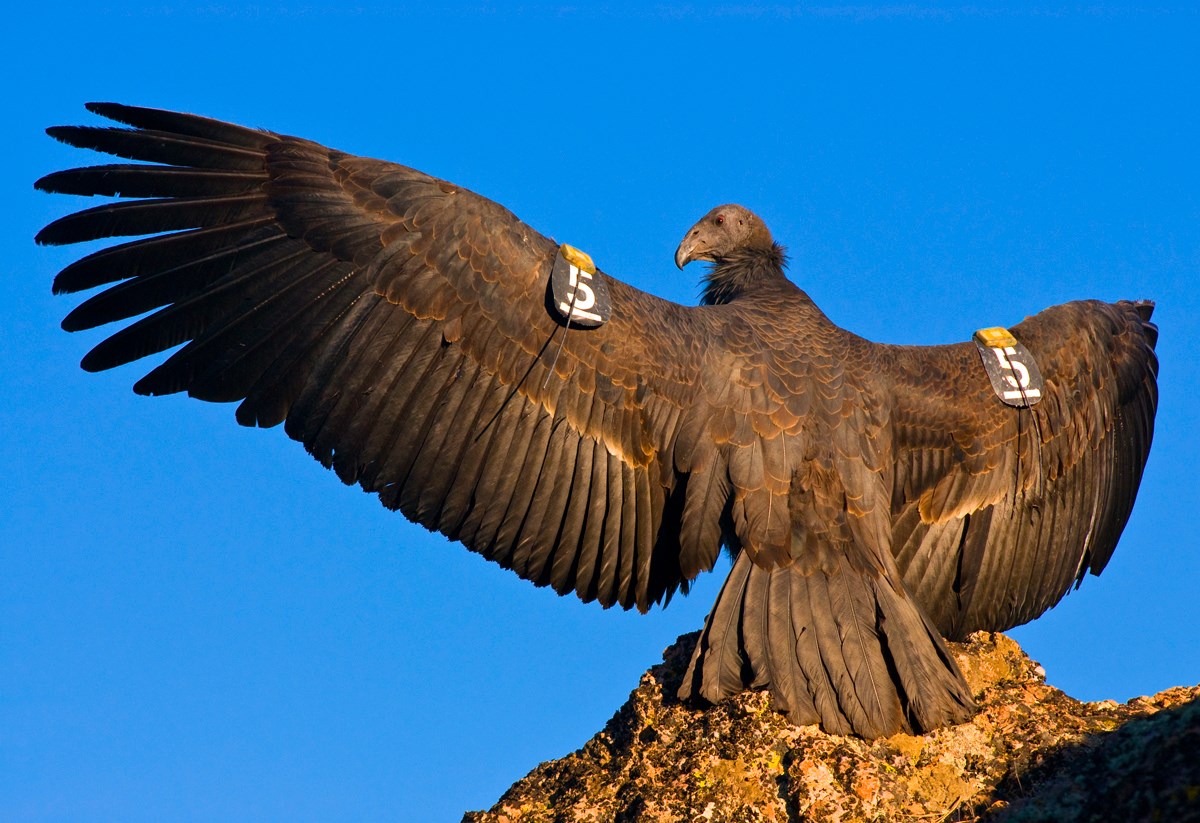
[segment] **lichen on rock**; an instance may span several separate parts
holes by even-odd
[[[621,823],[646,822],[779,823],[842,821],[969,821],[1200,820],[1200,702],[1200,687],[1178,688],[1120,705],[1112,701],[1085,704],[1044,683],[1044,671],[1005,635],[982,632],[951,648],[981,707],[972,722],[919,736],[900,734],[874,741],[823,733],[816,726],[796,727],[772,709],[767,692],[746,692],[712,707],[686,706],[675,697],[697,634],[683,635],[645,675],[628,700],[603,729],[574,754],[542,764],[508,790],[491,811],[466,813],[463,823]]]

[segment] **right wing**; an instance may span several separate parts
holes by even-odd
[[[897,382],[893,419],[897,449],[893,549],[907,585],[946,638],[956,639],[976,630],[1000,631],[1033,619],[1058,602],[1088,572],[1099,574],[1110,557],[1129,516],[1150,449],[1157,398],[1156,327],[1150,321],[1152,303],[1084,301],[1053,307],[1015,326],[1011,331],[1034,355],[1045,381],[1043,400],[1026,410],[1007,406],[994,396],[974,344],[895,350],[901,374],[913,378]]]

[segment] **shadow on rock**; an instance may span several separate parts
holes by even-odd
[[[1023,823],[1027,821],[1200,820],[1200,698],[1194,697],[1185,703],[1158,711],[1152,715],[1130,719],[1114,731],[1090,735],[1081,742],[1056,751],[1023,776],[1009,775],[996,786],[995,797],[1011,804],[982,818],[989,823]]]

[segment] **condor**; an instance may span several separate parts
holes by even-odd
[[[713,566],[723,545],[735,561],[700,637],[680,696],[716,701],[745,689],[766,687],[793,722],[871,737],[961,723],[975,711],[972,696],[942,639],[1014,626],[1038,616],[1109,560],[1132,507],[1151,443],[1156,402],[1155,329],[1150,302],[1077,302],[1048,309],[1009,330],[1041,374],[1036,405],[998,398],[976,343],[917,348],[874,344],[838,327],[784,273],[784,253],[760,218],[738,205],[719,206],[686,232],[675,262],[710,261],[700,306],[670,304],[595,270],[606,296],[603,323],[575,324],[549,291],[560,247],[492,201],[411,168],[334,151],[312,142],[190,115],[97,103],[90,110],[130,128],[57,127],[48,132],[65,143],[139,161],[58,172],[36,183],[49,192],[128,197],[58,219],[37,236],[48,245],[148,234],[91,254],[59,273],[54,291],[76,292],[105,286],[64,318],[69,332],[142,316],[100,343],[82,361],[88,371],[108,369],[186,343],[134,386],[148,396],[182,391],[208,401],[238,401],[238,422],[284,429],[344,482],[378,494],[383,504],[541,585],[607,606],[648,610]]]

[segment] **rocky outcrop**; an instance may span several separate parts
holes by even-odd
[[[932,821],[1175,821],[1200,820],[1200,687],[1177,688],[1121,705],[1111,701],[1084,704],[1045,684],[1043,670],[1003,634],[977,633],[968,643],[951,645],[982,709],[972,722],[923,736],[900,735],[873,741],[825,734],[815,727],[794,727],[772,709],[766,692],[745,693],[713,707],[700,708],[682,704],[675,697],[697,635],[685,635],[666,651],[663,663],[652,668],[606,727],[574,754],[541,765],[507,791],[491,811],[467,813],[463,823],[631,823],[635,821],[775,821]]]

